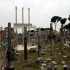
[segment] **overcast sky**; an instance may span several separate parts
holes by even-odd
[[[24,23],[28,23],[28,8],[30,8],[30,23],[32,23],[32,25],[36,25],[36,27],[41,27],[45,28],[50,27],[50,21],[53,16],[59,16],[63,18],[68,18],[70,14],[70,0],[0,0],[0,26],[2,26],[4,28],[8,26],[8,22],[11,22],[11,26],[13,27],[13,23],[15,23],[15,8],[17,5],[17,23],[22,23],[22,7],[24,7]],[[59,31],[60,25],[62,24],[58,23],[57,24],[57,29],[56,27],[57,31]],[[19,28],[18,31],[20,34],[22,32]],[[66,24],[68,24],[69,21],[67,20]],[[53,28],[55,28],[54,25],[53,23]]]

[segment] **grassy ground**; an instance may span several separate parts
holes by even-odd
[[[45,62],[42,62],[47,60],[45,59],[50,58],[52,59],[51,60],[46,62],[46,66],[43,67],[46,68],[49,63],[51,63],[51,61],[53,61],[56,61],[57,62],[57,66],[58,70],[62,70],[62,66],[63,66],[61,62],[64,61],[65,61],[65,64],[70,64],[69,62],[70,58],[70,48],[69,48],[65,46],[65,50],[66,49],[64,52],[66,56],[67,54],[67,58],[62,57],[62,55],[57,54],[60,53],[61,53],[61,48],[60,44],[54,45],[54,51],[53,49],[54,58],[52,58],[50,57],[50,50],[44,50],[46,49],[50,49],[50,44],[46,44],[48,45],[42,45],[41,48],[42,51],[45,52],[45,55],[41,55],[42,57],[42,59],[40,63],[36,63],[36,60],[38,56],[38,52],[31,52],[30,54],[29,50],[27,51],[28,57],[27,55],[28,61],[27,63],[24,63],[24,51],[20,51],[19,57],[18,55],[17,57],[18,59],[14,61],[15,69],[16,70],[40,70],[41,64]],[[52,64],[53,69],[54,67],[54,65]],[[60,49],[55,49],[58,48]]]

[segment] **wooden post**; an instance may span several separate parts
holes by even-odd
[[[26,63],[27,60],[27,27],[24,27],[24,59]]]
[[[41,57],[41,30],[42,29],[38,28],[38,57]]]
[[[50,23],[50,40],[51,52],[51,57],[53,54],[53,32],[52,23]]]

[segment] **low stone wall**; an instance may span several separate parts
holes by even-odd
[[[0,70],[1,70],[1,68],[6,66],[7,58],[6,58],[8,47],[8,45],[3,45],[5,46],[0,47]]]
[[[0,70],[3,68],[1,67],[5,67],[7,63],[8,60],[7,57],[8,45],[7,43],[6,45],[5,45],[1,47],[0,48]],[[16,41],[12,41],[14,42],[11,42],[11,47],[14,47],[16,45]]]

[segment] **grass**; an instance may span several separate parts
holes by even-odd
[[[24,51],[20,51],[19,57],[18,55],[17,58],[19,58],[15,61],[14,62],[15,66],[15,70],[40,70],[41,64],[45,62],[42,61],[44,61],[48,58],[49,58],[50,53],[51,55],[50,50],[44,50],[47,46],[47,49],[50,49],[50,44],[46,44],[48,45],[42,45],[41,48],[43,51],[44,53],[45,51],[45,55],[41,55],[42,57],[42,59],[40,63],[36,63],[36,60],[38,56],[38,52],[34,52],[36,53],[32,52],[30,54],[28,49],[27,54],[28,55],[27,58],[28,58],[28,62],[27,63],[23,63],[24,55]],[[52,63],[50,62],[52,61],[56,61],[57,62],[57,66],[58,70],[62,70],[63,69],[62,65],[63,67],[62,62],[63,61],[65,61],[66,64],[70,64],[69,62],[70,58],[70,49],[68,47],[64,46],[66,50],[64,51],[65,55],[69,55],[68,56],[67,58],[62,57],[62,55],[57,54],[60,53],[61,53],[61,48],[60,44],[55,45],[54,43],[54,48],[53,53],[55,57],[51,59],[52,60],[47,62],[46,64],[47,65],[43,67],[46,68],[49,63]],[[60,48],[58,50],[55,48]],[[53,67],[54,69],[54,65],[52,65]]]

